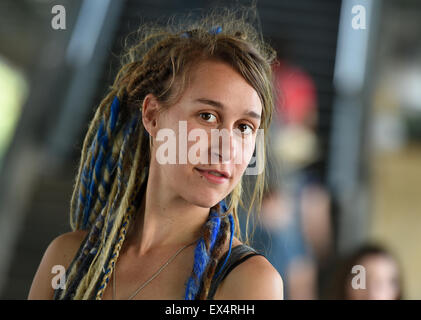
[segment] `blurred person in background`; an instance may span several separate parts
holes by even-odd
[[[340,260],[331,285],[330,299],[351,300],[398,300],[403,299],[402,273],[400,265],[396,257],[387,249],[381,245],[377,244],[364,244],[350,254]]]
[[[271,129],[271,142],[272,148],[268,148],[268,153],[273,149],[273,154],[268,154],[269,162],[272,166],[270,177],[269,187],[263,198],[261,220],[257,224],[253,238],[253,244],[265,254],[285,280],[285,298],[290,299],[317,299],[319,288],[319,268],[325,264],[330,254],[331,238],[330,199],[328,191],[311,170],[311,165],[318,159],[317,140],[315,130],[317,123],[317,102],[316,91],[313,81],[304,71],[283,61],[279,60],[274,66],[274,81],[277,92],[277,115]],[[274,173],[282,171],[279,177]]]
[[[313,80],[305,71],[284,61],[279,60],[279,64],[274,64],[274,84],[277,89],[277,102],[276,102],[278,118],[275,122],[273,136],[275,158],[283,172],[283,179],[282,183],[284,191],[290,194],[297,213],[300,217],[301,225],[305,239],[312,248],[315,258],[320,262],[326,261],[331,251],[331,226],[330,209],[331,203],[330,194],[317,172],[314,168],[320,158],[320,154],[316,130],[318,125],[316,88]]]

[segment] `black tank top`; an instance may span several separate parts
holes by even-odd
[[[254,249],[246,245],[242,244],[236,246],[231,249],[231,253],[223,269],[218,276],[212,279],[207,299],[209,300],[213,300],[216,291],[219,285],[234,268],[245,261],[249,258],[253,256],[258,255],[265,256]],[[228,250],[220,259],[217,266],[215,270],[215,275],[217,275],[223,264],[228,253]]]

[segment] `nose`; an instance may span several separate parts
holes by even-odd
[[[211,132],[211,163],[214,164],[219,163],[223,163],[222,164],[231,162],[232,160],[236,158],[236,145],[235,140],[233,136],[233,132],[227,129],[223,129],[219,130],[217,129]]]

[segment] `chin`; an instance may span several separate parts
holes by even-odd
[[[221,196],[214,196],[206,195],[204,196],[197,196],[192,199],[192,197],[191,196],[186,199],[188,201],[200,207],[206,208],[210,208],[214,206],[218,203],[223,199]]]

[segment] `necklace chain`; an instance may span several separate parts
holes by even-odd
[[[129,296],[128,300],[131,300],[144,288],[155,278],[176,258],[184,249],[194,244],[197,240],[195,240],[195,241],[182,247],[159,268],[157,272],[156,272],[138,288],[134,293]],[[116,265],[115,264],[115,268],[113,274],[113,291],[112,296],[113,300],[115,300],[116,294],[116,276],[115,278],[116,270]]]

